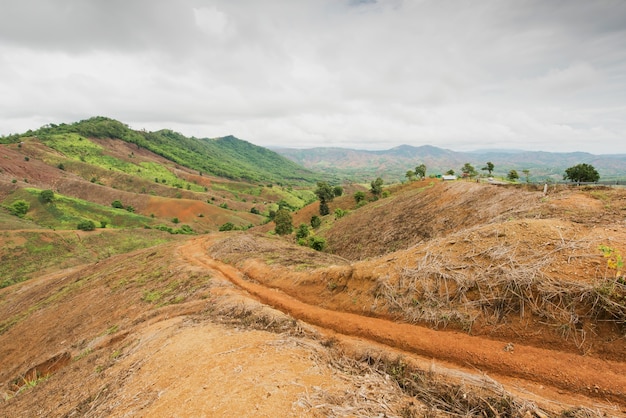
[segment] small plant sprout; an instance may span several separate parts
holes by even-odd
[[[622,272],[624,265],[623,257],[619,251],[611,247],[604,245],[600,245],[599,249],[607,260],[607,268],[616,270],[615,278],[618,279],[622,277]]]

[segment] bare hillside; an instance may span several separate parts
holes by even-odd
[[[334,222],[324,221],[328,238],[337,254],[320,253],[264,233],[234,232],[192,237],[48,274],[0,290],[0,382],[5,399],[0,406],[7,416],[267,416],[626,416],[625,286],[618,256],[626,253],[626,192],[616,189],[566,189],[539,191],[463,183],[425,183],[396,189],[389,198],[370,203]],[[351,204],[347,196],[333,205]],[[309,208],[295,216],[310,217]]]

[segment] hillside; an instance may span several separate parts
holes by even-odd
[[[213,139],[188,137],[167,129],[151,132],[133,130],[118,121],[104,117],[95,117],[70,124],[50,125],[22,134],[3,138],[0,143],[16,143],[28,138],[35,138],[47,145],[62,152],[73,151],[71,157],[85,161],[98,156],[100,150],[96,147],[81,147],[75,142],[81,138],[100,139],[119,139],[135,145],[135,149],[146,149],[170,161],[196,171],[224,178],[257,182],[283,182],[287,184],[304,183],[314,183],[320,176],[269,150],[231,136]]]
[[[0,144],[0,218],[4,235],[0,252],[3,258],[1,286],[26,280],[42,268],[58,262],[59,257],[66,259],[66,266],[180,238],[176,235],[204,233],[225,228],[244,229],[268,222],[270,213],[282,202],[294,208],[302,207],[316,198],[307,185],[303,188],[295,183],[308,184],[288,175],[296,173],[294,164],[275,154],[234,138],[204,141],[219,152],[212,153],[201,147],[191,153],[183,147],[189,145],[186,139],[171,133],[148,134],[130,130],[119,122],[104,118],[96,118],[74,124],[48,127],[13,138],[4,138],[6,144]],[[228,178],[216,176],[196,169],[194,163],[209,167],[214,156],[229,168]],[[257,171],[254,175],[281,181],[260,183],[247,180],[234,180],[238,167],[247,172]],[[67,234],[61,231],[76,231],[80,222],[91,222],[96,230],[88,234],[89,240],[76,239],[76,234]],[[21,202],[27,206],[26,214],[12,215],[14,205]],[[54,193],[50,201],[43,200],[44,190]],[[239,165],[230,162],[241,161]]]
[[[406,170],[413,170],[418,165],[424,163],[427,167],[427,174],[442,174],[451,169],[460,174],[462,165],[469,162],[481,173],[481,169],[489,160],[495,164],[494,176],[505,177],[510,170],[517,170],[521,176],[522,170],[529,170],[531,181],[543,182],[547,180],[551,182],[561,181],[565,169],[580,163],[592,164],[599,172],[602,180],[612,181],[617,180],[626,181],[626,155],[595,155],[587,153],[561,153],[487,150],[472,152],[458,152],[427,145],[417,147],[405,145],[386,150],[372,151],[335,148],[293,149],[275,149],[276,152],[303,166],[313,170],[323,170],[342,178],[348,178],[360,182],[368,182],[373,178],[380,176],[388,183],[405,181]]]
[[[215,176],[194,166],[183,148],[171,152],[172,141],[158,153],[130,140],[89,131],[28,134],[0,147],[0,416],[21,417],[322,416],[442,417],[446,416],[569,417],[626,416],[626,286],[622,261],[626,250],[626,191],[620,187],[551,185],[545,190],[538,186],[429,179],[388,186],[377,200],[360,184],[346,184],[318,228],[308,227],[309,239],[325,244],[324,251],[313,251],[293,234],[276,236],[269,212],[290,207],[294,226],[308,225],[320,207],[311,188],[277,180],[271,184]],[[254,151],[236,138],[224,138],[232,158]],[[107,119],[95,119],[81,127],[125,127]],[[78,229],[83,221],[93,221],[95,230]],[[357,205],[354,192],[364,190],[366,199]]]

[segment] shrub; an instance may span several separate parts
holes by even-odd
[[[124,205],[118,200],[116,200],[111,203],[111,206],[114,208],[124,209]]]
[[[54,199],[54,192],[51,190],[42,190],[40,194],[40,200],[44,203],[51,203]]]
[[[315,215],[313,216],[312,217],[310,223],[312,228],[316,229],[320,227],[321,225],[321,220],[319,216]]]
[[[307,225],[303,223],[301,223],[296,232],[296,238],[299,240],[305,238],[309,236],[309,230]]]
[[[9,209],[11,213],[12,214],[21,218],[22,217],[27,213],[30,208],[30,204],[27,202],[23,200],[15,200],[17,201],[13,202]]]
[[[342,218],[344,216],[349,212],[343,210],[339,208],[336,208],[334,212],[335,218],[336,219]]]
[[[79,222],[77,226],[77,229],[85,231],[91,231],[95,230],[96,226],[94,222],[90,220],[84,220],[80,222]]]
[[[309,246],[314,249],[318,251],[323,251],[326,245],[326,241],[325,239],[321,237],[314,236],[309,238]]]
[[[219,231],[230,231],[235,229],[235,225],[233,223],[229,222],[227,222],[219,227]]]
[[[177,224],[180,222],[179,219],[180,218],[175,217],[172,219],[172,223]]]

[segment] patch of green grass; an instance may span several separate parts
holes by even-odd
[[[41,232],[29,231],[12,232],[14,240],[5,239],[5,244],[0,250],[0,257],[2,261],[0,265],[0,289],[26,280],[48,269],[61,269],[102,259],[118,254],[128,253],[137,249],[150,247],[176,239],[176,235],[165,234],[155,230],[142,229],[129,231],[125,230],[94,232],[80,239],[75,233],[57,232],[46,230]]]

